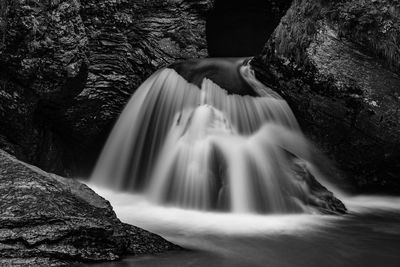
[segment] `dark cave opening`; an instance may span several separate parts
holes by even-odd
[[[261,52],[267,40],[279,23],[281,18],[289,7],[291,2],[287,0],[280,1],[260,0],[215,0],[214,7],[208,15],[206,27],[206,33],[209,57],[244,57],[257,55]]]

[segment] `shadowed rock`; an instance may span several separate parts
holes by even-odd
[[[73,0],[51,1],[7,1],[1,1],[0,9],[0,147],[22,159],[49,171],[66,174],[89,171],[112,125],[130,96],[144,79],[156,70],[177,60],[207,56],[205,36],[205,14],[211,6],[211,0],[188,1],[126,1],[98,0],[79,1]]]
[[[173,69],[188,82],[195,85],[199,88],[201,88],[202,83],[205,78],[209,79],[221,87],[228,91],[229,94],[248,95],[253,96],[257,95],[253,89],[243,78],[239,69],[247,60],[247,58],[208,58],[206,59],[195,59],[171,64],[169,67]]]
[[[400,81],[398,59],[400,54],[399,39],[399,23],[400,5],[387,1],[373,1],[369,2],[354,0],[348,1],[296,0],[266,45],[262,54],[252,61],[258,78],[279,92],[289,103],[307,134],[322,147],[327,154],[333,157],[339,167],[348,174],[348,178],[358,190],[379,192],[400,193],[400,153]]]
[[[43,171],[37,168],[19,161],[1,150],[0,152],[0,265],[18,264],[31,266],[35,265],[64,264],[69,265],[73,262],[82,262],[116,260],[127,254],[137,255],[142,254],[156,253],[179,248],[160,237],[139,228],[121,223],[117,218],[109,202],[97,195],[85,185],[71,179],[66,179]]]

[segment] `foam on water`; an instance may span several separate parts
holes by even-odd
[[[316,215],[302,214],[272,215],[227,213],[209,212],[185,209],[174,207],[165,207],[149,202],[145,196],[138,194],[123,193],[97,186],[92,184],[88,184],[95,192],[110,201],[119,219],[124,222],[144,228],[167,237],[172,236],[184,236],[188,234],[192,235],[196,234],[201,235],[215,234],[222,235],[256,236],[260,234],[286,233],[301,233],[313,229],[318,225],[323,224],[322,220],[329,218],[334,219],[341,219],[337,216]]]
[[[376,215],[379,210],[391,211],[398,218],[400,214],[400,197],[370,196],[347,197],[344,202],[349,208],[349,216],[330,216],[314,214],[306,214],[266,215],[207,212],[155,205],[142,195],[123,193],[100,187],[92,184],[87,184],[98,194],[109,200],[120,220],[126,223],[132,224],[158,234],[171,241],[184,247],[222,253],[228,253],[214,239],[256,238],[269,239],[276,237],[289,236],[307,239],[308,236],[319,232],[322,236],[326,234],[328,238],[341,238],[336,235],[342,232],[338,225],[346,225],[346,221],[353,220],[362,214],[369,212]],[[395,231],[397,236],[399,232],[398,227],[390,230]],[[361,225],[366,222],[360,219]],[[357,234],[363,236],[362,232]]]

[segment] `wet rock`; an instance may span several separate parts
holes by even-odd
[[[305,207],[311,208],[310,213],[314,213],[327,214],[345,214],[347,210],[344,204],[330,191],[319,182],[309,171],[305,162],[299,159],[294,159],[293,161],[292,170],[295,175],[294,176],[300,183],[306,185],[309,190],[308,194],[304,195],[300,200]]]
[[[111,127],[124,105],[140,83],[152,72],[177,60],[190,58],[203,57],[207,55],[205,36],[205,16],[212,4],[211,0],[150,1],[68,0],[40,2],[34,1],[7,1],[0,2],[0,133],[3,137],[0,141],[0,146],[20,158],[50,171],[67,174],[77,174],[77,170],[90,169]]]
[[[347,180],[351,181],[357,191],[372,192],[400,193],[400,112],[400,77],[399,73],[400,7],[398,3],[387,1],[374,1],[368,2],[356,0],[344,1],[300,0],[294,2],[266,45],[261,55],[251,61],[258,78],[279,92],[288,101],[306,132],[337,164],[347,175]]]
[[[127,254],[137,255],[142,254],[157,253],[178,248],[158,236],[136,227],[122,223],[118,220],[109,203],[95,193],[85,185],[77,181],[60,177],[19,161],[0,149],[0,264],[9,265],[60,265],[64,264],[69,265],[73,262],[82,262],[116,260]]]

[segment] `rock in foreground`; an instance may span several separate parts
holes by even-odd
[[[156,253],[179,248],[160,237],[136,227],[121,223],[117,218],[109,202],[97,195],[85,185],[71,179],[66,179],[43,171],[37,168],[19,161],[0,150],[0,265],[5,264],[33,265],[66,264],[73,262],[82,262],[115,260],[126,254],[141,254]]]

